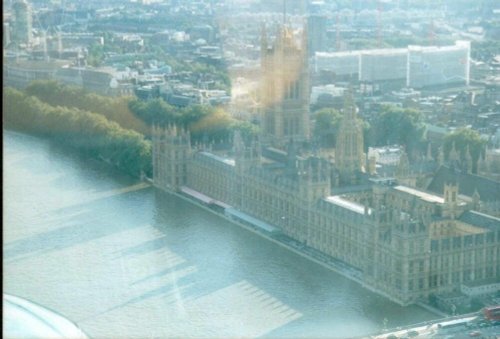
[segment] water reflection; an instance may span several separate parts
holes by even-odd
[[[6,209],[4,255],[5,290],[48,306],[74,320],[92,337],[162,337],[171,336],[222,337],[226,336],[317,337],[345,337],[364,334],[380,329],[384,316],[389,319],[389,327],[430,319],[432,315],[416,307],[402,308],[365,290],[348,280],[283,248],[185,201],[114,173],[95,163],[87,163],[37,139],[8,132],[4,135],[5,149],[5,172],[4,205]]]

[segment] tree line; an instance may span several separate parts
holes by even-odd
[[[424,136],[425,128],[423,116],[421,112],[413,109],[403,109],[395,106],[385,105],[381,110],[368,124],[367,120],[363,122],[364,145],[365,151],[371,146],[377,147],[396,144],[404,146],[409,154],[422,150],[424,145]],[[335,146],[336,140],[342,119],[343,115],[339,110],[328,108],[324,108],[314,112],[314,133],[315,137],[321,146],[330,148]]]
[[[10,129],[45,137],[76,149],[84,155],[107,160],[125,172],[134,176],[144,173],[148,176],[152,175],[151,158],[151,127],[154,123],[163,127],[172,123],[190,130],[192,143],[230,143],[234,131],[239,130],[245,140],[250,140],[258,135],[258,126],[251,123],[237,120],[220,108],[210,106],[194,105],[183,108],[171,106],[162,99],[144,101],[130,97],[109,97],[89,92],[79,87],[66,85],[50,80],[33,81],[24,91],[6,88],[4,94],[5,126]]]
[[[67,85],[51,80],[38,80],[31,83],[25,90],[26,95],[35,97],[47,104],[53,106],[61,106],[100,114],[110,121],[114,121],[123,128],[137,132],[149,138],[151,134],[151,125],[156,124],[162,126],[170,124],[175,124],[190,130],[193,143],[200,142],[229,142],[235,130],[240,130],[244,139],[250,139],[257,136],[259,127],[249,122],[236,120],[221,108],[204,105],[193,105],[183,108],[172,106],[160,98],[147,101],[131,97],[112,97],[96,94],[79,87]]]
[[[151,142],[146,140],[143,135],[135,131],[124,128],[117,123],[108,119],[102,114],[95,113],[72,106],[52,105],[41,100],[37,97],[12,88],[4,88],[4,120],[6,128],[47,138],[63,145],[72,147],[82,154],[94,158],[105,159],[127,173],[133,176],[140,176],[142,172],[147,175],[152,175]]]
[[[52,106],[61,106],[83,110],[101,114],[109,120],[117,123],[125,129],[129,129],[145,135],[149,135],[149,127],[129,109],[129,102],[132,97],[113,97],[105,96],[90,92],[80,87],[65,85],[53,80],[39,80],[31,82],[26,88],[25,93],[29,96],[35,96],[40,100]]]
[[[418,110],[388,105],[384,105],[369,123],[365,122],[363,126],[365,151],[371,146],[378,147],[395,144],[404,146],[406,151],[410,155],[423,154],[427,151],[426,130],[423,113]],[[447,134],[442,143],[445,159],[449,158],[450,152],[454,144],[461,162],[465,161],[468,149],[472,160],[472,172],[476,174],[478,161],[484,151],[486,144],[478,132],[469,128],[461,128]],[[314,137],[321,147],[334,148],[342,119],[343,114],[338,110],[331,108],[323,108],[313,113],[314,123]]]
[[[129,101],[129,109],[140,119],[150,126],[154,124],[162,126],[173,124],[183,127],[190,131],[193,143],[214,142],[222,142],[229,143],[235,130],[239,130],[245,140],[249,140],[257,136],[259,131],[258,126],[249,122],[237,120],[232,117],[225,111],[222,108],[205,105],[192,105],[182,108],[172,106],[167,103],[161,98],[145,101],[138,99],[133,99]]]

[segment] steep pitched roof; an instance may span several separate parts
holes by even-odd
[[[443,194],[444,184],[450,180],[456,180],[459,185],[459,194],[460,194],[470,197],[474,194],[475,190],[477,190],[482,201],[495,201],[500,200],[500,182],[476,175],[458,171],[442,165],[438,170],[433,179],[427,188],[427,190],[435,193],[441,195]]]
[[[493,231],[500,230],[500,218],[498,218],[475,211],[467,211],[460,216],[459,220],[465,223],[475,226],[489,229]]]

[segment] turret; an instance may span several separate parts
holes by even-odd
[[[473,163],[472,156],[471,156],[469,144],[467,144],[465,156],[465,161],[466,171],[467,173],[471,173],[472,171]]]
[[[260,166],[260,143],[256,140],[252,140],[249,146],[246,145],[241,135],[240,131],[236,130],[233,136],[233,150],[235,157],[236,167],[239,173],[241,173],[247,170],[253,166]]]
[[[443,216],[452,218],[453,219],[457,217],[458,209],[457,211],[458,204],[458,200],[459,188],[458,183],[454,180],[444,183],[444,197]]]
[[[480,211],[480,196],[477,190],[477,188],[476,187],[472,196],[472,208],[475,210]]]
[[[459,155],[457,151],[455,146],[455,142],[453,142],[452,145],[452,147],[449,153],[448,159],[450,163],[455,163],[459,161]]]
[[[190,135],[189,131],[174,125],[170,125],[164,128],[153,125],[152,137],[153,173],[153,181],[155,186],[165,190],[177,191],[182,186],[186,184],[187,176],[187,163],[190,159],[191,151]]]
[[[356,107],[354,102],[352,86],[344,95],[344,101],[343,116],[337,140],[335,154],[335,163],[340,173],[340,178],[343,183],[350,184],[355,184],[358,173],[364,171],[363,132],[361,120],[356,117]]]

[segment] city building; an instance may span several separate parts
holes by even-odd
[[[338,79],[354,79],[364,83],[376,83],[391,89],[401,88],[405,86],[415,88],[423,88],[435,86],[469,85],[470,75],[470,41],[456,41],[454,46],[409,46],[405,48],[380,49],[334,52],[317,52],[314,57],[314,69],[316,73],[323,71],[334,72]]]
[[[316,73],[326,71],[334,73],[336,79],[341,80],[359,79],[359,65],[360,55],[359,51],[343,51],[341,52],[336,52],[332,53],[328,52],[316,52],[313,59],[314,61],[314,69]]]
[[[346,93],[342,119],[337,138],[335,152],[335,166],[339,173],[340,182],[344,184],[355,184],[360,181],[359,174],[364,172],[365,158],[363,150],[363,129],[362,120],[357,118],[352,89],[349,89]]]
[[[431,185],[432,191],[416,190],[406,154],[401,152],[392,178],[377,175],[373,160],[369,161],[367,172],[363,143],[362,122],[357,116],[351,88],[345,92],[342,121],[334,158],[319,156],[315,150],[306,148],[303,142],[309,139],[308,119],[307,66],[305,55],[307,39],[302,36],[302,49],[297,46],[289,29],[281,26],[273,46],[268,46],[265,28],[262,33],[262,90],[263,115],[261,136],[253,140],[244,140],[238,131],[234,133],[232,150],[215,152],[211,145],[191,145],[190,133],[174,126],[154,126],[152,134],[153,182],[156,187],[182,195],[231,218],[245,223],[276,239],[300,243],[300,248],[320,254],[325,263],[337,262],[349,268],[346,274],[366,287],[402,305],[428,300],[431,296],[461,292],[461,287],[500,278],[500,219],[481,210],[481,198],[478,193],[469,198],[460,194],[461,178],[451,174],[440,184],[438,179]]]
[[[222,209],[231,208],[273,227],[285,235],[323,253],[333,260],[341,260],[357,272],[363,285],[403,305],[409,304],[436,294],[459,291],[462,285],[471,282],[498,277],[500,273],[500,219],[474,210],[476,201],[467,202],[458,195],[459,185],[455,182],[447,182],[441,195],[401,185],[395,180],[388,181],[376,180],[360,189],[355,185],[341,186],[343,193],[337,193],[331,178],[335,170],[327,159],[315,156],[299,156],[296,145],[291,143],[281,162],[262,155],[258,140],[246,145],[239,135],[235,135],[233,154],[216,154],[207,147],[191,147],[189,133],[174,127],[163,129],[155,126],[153,134],[154,185],[162,189],[188,195],[203,203]]]
[[[32,16],[31,7],[26,0],[19,0],[14,2],[12,6],[13,16],[12,28],[11,33],[11,39],[14,43],[19,44],[23,44],[28,47],[32,42],[33,38],[32,31]]]
[[[315,52],[324,50],[326,46],[326,27],[327,19],[325,16],[316,14],[308,16],[307,20],[308,40],[308,51],[309,55],[314,55]]]
[[[282,148],[292,139],[300,143],[308,141],[310,137],[309,114],[309,102],[310,98],[309,87],[309,79],[307,49],[307,32],[304,28],[300,43],[296,41],[291,27],[283,25],[279,27],[275,40],[272,45],[268,45],[268,36],[265,25],[262,27],[261,46],[261,75],[262,81],[261,90],[262,119],[261,124],[263,133],[262,138],[264,143]]]
[[[398,49],[386,49],[364,50],[360,52],[359,67],[359,81],[366,83],[374,83],[383,84],[390,88],[400,88],[405,86],[405,82],[407,70],[407,50],[402,48]]]
[[[452,46],[446,46],[440,47],[432,46],[428,47],[416,46],[408,46],[408,61],[406,83],[407,87],[419,88],[431,86],[457,84],[468,85],[470,77],[470,41],[458,41]]]

